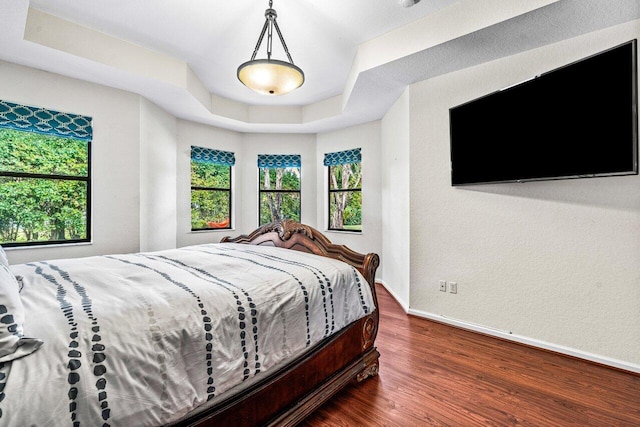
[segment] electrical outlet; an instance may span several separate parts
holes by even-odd
[[[444,280],[440,280],[439,283],[439,290],[442,292],[446,292],[446,281]]]
[[[449,292],[453,294],[456,294],[457,292],[457,282],[449,282]]]

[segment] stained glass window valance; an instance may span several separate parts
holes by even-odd
[[[278,168],[297,167],[301,167],[301,155],[289,154],[258,154],[258,167],[263,168]]]
[[[92,118],[90,117],[56,111],[43,108],[21,105],[6,101],[0,100],[0,127],[16,130],[34,132],[66,138],[72,138],[87,141],[92,140]]]
[[[233,152],[224,151],[201,147],[191,146],[191,159],[196,162],[230,166],[234,166],[235,162],[235,156]]]
[[[362,161],[361,152],[361,148],[354,149],[348,150],[343,151],[330,153],[326,153],[324,157],[324,166],[332,166],[344,164],[354,163],[358,163]]]

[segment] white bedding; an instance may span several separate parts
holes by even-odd
[[[21,297],[25,309],[24,336],[43,339],[44,344],[31,354],[0,365],[0,425],[5,426],[118,426],[157,426],[173,422],[240,383],[267,372],[284,360],[293,358],[336,331],[371,312],[374,308],[368,284],[357,270],[339,261],[290,250],[227,243],[195,246],[152,253],[118,255],[31,263],[10,267],[14,275],[23,277]]]

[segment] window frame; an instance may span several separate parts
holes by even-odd
[[[193,228],[193,219],[190,207],[190,230],[193,232],[207,231],[228,230],[233,229],[234,222],[233,213],[233,169],[234,164],[228,164],[218,163],[217,166],[225,166],[229,168],[229,188],[218,187],[196,186],[192,185],[191,172],[193,163],[197,161],[190,157],[189,169],[190,173],[190,203],[191,205],[194,190],[197,191],[226,192],[227,194],[229,218],[229,225],[222,227],[213,227]],[[220,151],[218,150],[210,149],[205,147],[196,147],[202,149],[214,151]]]
[[[258,205],[258,214],[257,223],[258,227],[265,225],[261,223],[263,208],[262,198],[263,194],[298,194],[298,211],[299,219],[292,218],[300,223],[302,216],[302,169],[301,156],[296,154],[260,154],[258,157],[257,179],[258,195],[257,199]],[[299,177],[298,190],[279,189],[263,189],[261,185],[261,178],[263,173],[263,169],[285,169],[295,168],[298,169]]]
[[[7,171],[0,169],[0,178],[17,178],[34,179],[56,181],[67,181],[84,182],[86,187],[86,197],[84,206],[85,218],[85,237],[77,239],[61,239],[41,241],[9,242],[0,242],[0,245],[5,248],[13,248],[38,247],[56,245],[68,245],[82,243],[88,243],[92,241],[92,136],[90,132],[88,139],[73,136],[57,134],[53,132],[41,131],[35,131],[27,127],[22,129],[11,126],[1,126],[0,131],[7,130],[31,134],[38,134],[53,137],[68,139],[72,139],[86,143],[87,157],[87,171],[86,176],[53,174],[26,172],[17,172]],[[31,109],[34,107],[18,106]],[[2,102],[6,105],[11,103]],[[45,111],[42,108],[38,111]],[[91,119],[87,118],[90,123]]]
[[[361,147],[344,151],[329,153],[325,153],[325,158],[323,162],[325,167],[327,188],[326,225],[328,231],[334,231],[352,233],[362,233],[363,222],[361,219],[360,229],[356,229],[338,228],[332,227],[332,217],[331,213],[332,199],[334,194],[347,192],[358,193],[362,194],[362,178],[358,188],[338,189],[332,189],[332,179],[331,168],[341,166],[347,164],[360,164],[362,169],[362,162]],[[360,210],[361,216],[363,212],[363,205],[361,200]],[[350,160],[355,161],[346,161],[345,159]],[[339,158],[343,160],[336,160]]]

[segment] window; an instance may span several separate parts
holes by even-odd
[[[191,230],[229,229],[232,227],[231,220],[231,169],[235,162],[234,153],[192,146],[191,151]]]
[[[91,185],[90,162],[90,143],[92,136],[91,118],[34,107],[20,105],[0,100],[0,242],[4,247],[82,242],[90,241],[90,201]]]
[[[361,148],[325,154],[324,164],[328,169],[328,204],[329,210],[328,214],[330,230],[362,231],[362,196],[361,192],[362,180]]]
[[[263,154],[258,156],[259,180],[259,226],[275,221],[290,219],[300,222],[301,212],[301,188],[300,184],[301,164],[301,155],[267,155]]]

